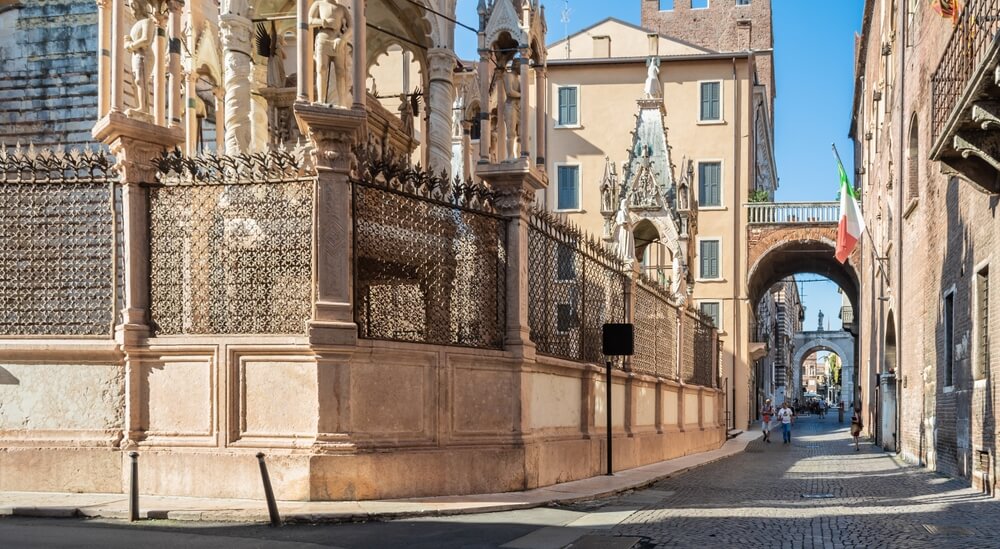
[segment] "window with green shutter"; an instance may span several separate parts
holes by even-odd
[[[557,124],[560,126],[573,126],[579,124],[578,114],[577,87],[560,87],[558,90],[558,119]]]
[[[716,81],[712,82],[702,82],[700,88],[700,121],[716,121],[721,120],[721,82]]]
[[[698,176],[699,188],[698,203],[699,207],[722,207],[721,196],[721,163],[717,162],[702,162],[698,164]]]
[[[562,210],[575,210],[580,208],[579,201],[579,166],[558,166],[557,171],[557,209]]]
[[[702,302],[699,306],[701,312],[712,320],[713,324],[717,329],[721,330],[720,306],[720,302]]]
[[[699,248],[700,279],[715,279],[720,278],[720,242],[717,240],[701,240]]]

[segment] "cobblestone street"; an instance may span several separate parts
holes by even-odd
[[[1000,524],[997,502],[960,483],[907,464],[865,442],[856,453],[846,424],[838,424],[835,413],[823,419],[808,416],[800,418],[794,428],[791,446],[782,444],[780,431],[772,432],[772,443],[755,440],[744,453],[659,483],[647,491],[649,504],[623,521],[613,531],[616,535],[640,537],[657,547],[1000,547],[997,531]],[[642,491],[606,505],[625,505]]]

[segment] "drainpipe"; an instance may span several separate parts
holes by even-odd
[[[739,82],[737,78],[736,57],[732,57],[732,78],[734,86],[734,122],[733,126],[734,146],[734,165],[732,170],[734,185],[734,208],[735,218],[733,226],[733,278],[735,293],[733,302],[734,316],[734,351],[732,359],[732,377],[734,381],[732,389],[732,408],[734,415],[736,411],[736,395],[737,387],[735,375],[738,361],[742,358],[741,331],[742,280],[740,270],[740,245],[739,230],[743,213],[738,167],[740,163],[740,132],[741,98]],[[736,424],[734,416],[734,429]]]
[[[899,157],[898,168],[897,197],[897,214],[893,220],[897,225],[895,232],[896,246],[896,268],[894,273],[896,278],[896,298],[894,318],[894,327],[897,333],[894,335],[896,356],[894,362],[896,366],[896,399],[894,443],[896,454],[901,453],[901,410],[904,400],[901,393],[902,385],[902,373],[901,368],[903,361],[899,359],[899,350],[902,344],[902,325],[899,320],[905,318],[902,314],[903,294],[902,259],[904,257],[902,248],[903,242],[902,236],[904,199],[903,194],[909,191],[904,184],[903,153],[905,126],[908,126],[905,106],[906,40],[908,29],[908,18],[904,14],[904,10],[899,10],[898,15],[901,19],[902,41],[899,46],[900,51],[899,58],[900,67],[899,74],[899,116],[897,120],[899,128],[899,138],[897,150]]]

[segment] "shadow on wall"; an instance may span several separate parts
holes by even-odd
[[[10,371],[0,366],[0,385],[19,385],[20,383],[19,379],[14,376]]]

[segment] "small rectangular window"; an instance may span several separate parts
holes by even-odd
[[[945,386],[950,387],[954,385],[954,324],[953,318],[954,310],[954,293],[948,293],[944,299],[944,354]]]
[[[751,0],[736,0],[736,5],[739,6],[746,6],[751,4]]]
[[[718,302],[701,302],[699,306],[702,313],[711,319],[714,326],[719,330],[721,330],[721,304]]]
[[[691,9],[707,9],[709,6],[709,0],[691,0]]]
[[[672,11],[674,8],[674,0],[659,0],[659,11]]]
[[[700,279],[716,279],[720,278],[720,266],[719,255],[720,242],[717,240],[701,240],[699,250]]]
[[[575,279],[576,275],[575,270],[575,252],[570,246],[563,244],[559,244],[557,248],[557,279],[562,281]]]
[[[700,86],[700,121],[717,121],[721,120],[721,82],[717,81],[711,82],[702,82]]]
[[[699,207],[722,207],[721,194],[721,163],[717,162],[702,162],[698,164],[698,178],[699,190],[698,203]]]
[[[562,210],[575,210],[580,208],[579,185],[579,166],[558,166],[557,171],[557,209]]]
[[[568,87],[558,87],[558,120],[557,122],[559,126],[574,126],[579,124],[578,111],[578,103],[577,98],[578,88],[574,86]]]
[[[989,297],[989,267],[985,267],[977,273],[977,338],[976,379],[984,379],[987,375],[990,365],[990,345],[989,336],[990,332]]]

